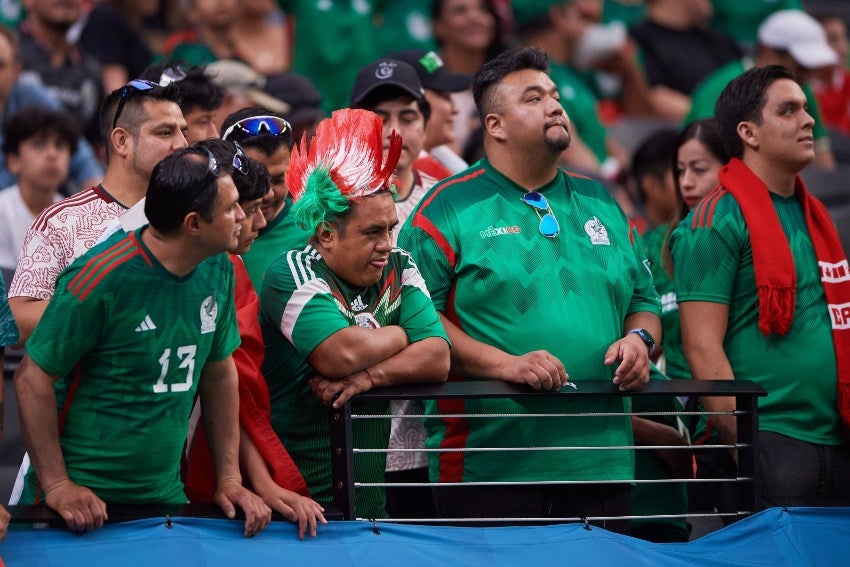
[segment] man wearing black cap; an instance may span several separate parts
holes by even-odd
[[[269,94],[287,103],[290,107],[290,111],[282,115],[292,125],[293,138],[297,143],[305,133],[310,137],[314,135],[316,126],[325,116],[322,106],[322,97],[315,85],[308,77],[294,72],[286,72],[268,76],[264,89]]]
[[[401,134],[403,147],[395,171],[399,181],[395,206],[400,227],[424,195],[438,179],[415,168],[414,161],[422,152],[430,109],[424,90],[414,67],[400,60],[383,58],[358,71],[351,97],[351,106],[372,111],[382,118],[385,159],[392,133]],[[429,488],[386,488],[386,510],[390,517],[433,517],[435,512]],[[426,453],[391,452],[387,454],[386,482],[428,482]],[[409,449],[424,448],[425,432],[421,421],[410,419],[392,419],[389,447]],[[393,401],[393,414],[422,414],[424,410],[419,402]],[[397,232],[393,232],[393,246],[397,240]]]
[[[431,114],[427,124],[425,134],[424,151],[414,163],[414,167],[439,179],[447,176],[427,168],[435,161],[452,174],[457,173],[468,166],[451,146],[457,141],[454,126],[455,118],[459,112],[451,95],[469,88],[471,80],[470,75],[446,71],[442,61],[436,53],[413,49],[391,54],[387,57],[406,62],[414,68],[425,91],[425,97],[430,106]]]

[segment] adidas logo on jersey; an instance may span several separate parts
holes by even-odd
[[[157,328],[151,318],[149,314],[147,314],[143,321],[135,328],[135,332],[141,332],[154,330]]]
[[[368,307],[362,300],[360,296],[357,296],[351,304],[351,310],[355,312],[359,312],[364,310]]]

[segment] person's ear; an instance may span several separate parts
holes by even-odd
[[[505,142],[507,139],[507,135],[504,129],[504,123],[503,118],[501,115],[494,113],[490,113],[485,116],[483,123],[485,131],[494,139],[500,142]]]
[[[183,228],[188,235],[196,236],[200,233],[202,219],[200,214],[196,211],[192,211],[185,216],[183,220]]]
[[[20,174],[20,156],[16,153],[8,153],[5,157],[5,162],[6,168],[13,176],[18,177]]]
[[[758,130],[754,122],[748,121],[742,121],[737,126],[737,132],[744,145],[754,149],[758,149],[759,142]]]
[[[332,249],[334,244],[338,237],[338,232],[331,224],[326,221],[324,221],[317,229],[315,233],[315,237],[318,243],[324,248],[330,250]]]
[[[134,140],[128,131],[121,127],[115,127],[110,134],[110,142],[112,145],[113,151],[118,155],[125,158],[131,154]]]

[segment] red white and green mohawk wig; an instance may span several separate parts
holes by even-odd
[[[367,196],[382,190],[391,190],[394,194],[393,174],[400,155],[402,144],[401,137],[394,132],[391,138],[387,158],[383,159],[383,126],[381,118],[372,112],[360,109],[343,109],[333,112],[331,117],[320,122],[308,147],[306,133],[299,145],[294,146],[286,177],[287,186],[295,202],[292,213],[304,228],[312,231],[341,217],[349,210],[352,200]]]

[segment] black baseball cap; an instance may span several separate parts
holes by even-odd
[[[399,60],[384,57],[362,68],[356,76],[350,99],[351,106],[355,107],[369,95],[377,89],[389,86],[395,87],[410,95],[417,100],[424,100],[424,90],[416,71],[410,64]]]
[[[308,122],[321,120],[325,115],[321,108],[322,98],[320,93],[312,81],[306,76],[290,72],[285,72],[268,76],[264,88],[266,92],[290,105],[291,109],[289,113],[284,113],[284,117],[294,126]]]
[[[459,92],[469,88],[471,81],[471,75],[450,72],[445,69],[443,62],[435,52],[413,49],[390,54],[386,57],[406,62],[411,65],[416,72],[423,87],[429,90],[447,92]]]

